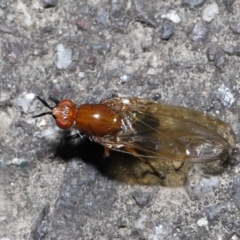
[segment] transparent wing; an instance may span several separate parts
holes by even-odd
[[[115,137],[111,136],[95,139],[100,143],[112,149],[119,151],[124,151],[129,152],[137,156],[152,158],[159,158],[168,159],[185,162],[203,162],[221,159],[224,155],[228,154],[229,150],[235,143],[235,137],[234,133],[230,127],[222,121],[211,116],[192,110],[182,107],[163,104],[147,100],[135,98],[112,98],[101,103],[106,104],[115,110],[119,111],[122,117],[122,124],[121,129]]]

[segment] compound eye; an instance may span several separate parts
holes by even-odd
[[[74,123],[76,115],[77,109],[76,111],[76,107],[74,104],[71,100],[64,100],[60,102],[59,102],[58,106],[57,106],[52,110],[52,114],[56,121],[57,126],[62,129],[67,129],[71,127]]]
[[[72,125],[72,123],[67,119],[56,119],[56,124],[59,128],[63,129],[67,129],[71,127]]]
[[[58,103],[58,106],[62,106],[69,107],[70,108],[74,106],[74,103],[69,99],[65,99],[61,101]]]

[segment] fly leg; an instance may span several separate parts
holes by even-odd
[[[104,153],[103,157],[105,158],[109,157],[110,153],[110,149],[108,147],[104,147]]]
[[[110,149],[108,147],[104,147],[103,160],[102,159],[103,163],[104,165],[105,163],[105,159],[109,157],[110,153]]]
[[[88,137],[86,134],[82,134],[82,133],[78,131],[76,134],[69,135],[66,137],[65,138],[65,139],[70,140],[79,138],[84,139]]]
[[[66,139],[71,140],[74,139],[82,137],[77,133],[75,134],[69,135],[64,138]]]
[[[153,174],[154,175],[160,179],[162,179],[160,180],[164,179],[164,177],[161,173],[157,171],[153,165],[147,160],[149,159],[140,156],[139,157],[137,153],[133,148],[127,147],[125,146],[124,148],[130,153],[134,156],[141,160],[144,163],[150,167],[151,171],[149,172],[150,171],[146,171],[142,174],[145,175],[149,173]]]

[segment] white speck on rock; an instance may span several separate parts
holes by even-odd
[[[155,75],[156,74],[156,70],[154,68],[150,68],[149,70],[148,68],[147,74],[150,75]]]
[[[220,182],[219,178],[214,176],[212,177],[207,178],[199,175],[198,174],[192,175],[194,176],[189,175],[187,179],[187,183],[185,187],[186,187],[187,192],[190,196],[190,197],[195,199],[199,198],[203,195],[207,193],[211,192],[219,186]]]
[[[49,127],[45,129],[40,132],[36,132],[34,135],[35,137],[44,138],[48,140],[52,140],[56,139],[58,132],[55,128],[51,127]]]
[[[39,126],[44,127],[42,126],[46,126],[46,122],[44,118],[39,124]]]
[[[79,72],[78,75],[79,78],[82,79],[85,77],[85,73],[83,72]]]
[[[200,227],[206,227],[208,225],[208,221],[204,218],[202,218],[197,221],[197,225]]]
[[[163,225],[159,224],[161,225],[156,226],[156,234],[159,235],[164,235],[165,233],[165,231]]]
[[[42,9],[42,5],[40,3],[42,2],[38,1],[35,0],[33,1],[32,2],[31,8],[35,10],[39,10]]]
[[[52,136],[55,132],[55,130],[51,127],[48,128],[42,131],[42,136],[48,139],[52,139],[51,134]]]
[[[230,107],[234,102],[235,101],[234,96],[228,87],[226,87],[223,83],[220,88],[219,88],[217,93],[216,94],[216,95],[220,100],[222,104],[226,107]]]
[[[63,44],[58,44],[56,48],[57,52],[57,68],[60,69],[65,69],[71,64],[72,60],[72,50],[69,48],[65,48]]]
[[[16,98],[12,101],[15,106],[19,106],[22,107],[24,113],[27,113],[31,103],[35,96],[36,95],[32,93],[28,93],[24,92],[24,93]]]
[[[211,3],[213,4],[209,4],[203,11],[202,17],[203,19],[204,20],[208,22],[212,21],[215,15],[219,14],[219,9],[217,4],[215,3]]]
[[[148,216],[145,214],[141,213],[140,216],[140,218],[136,221],[135,226],[137,229],[144,229],[146,224],[147,219],[148,221]]]
[[[13,158],[12,160],[12,164],[19,166],[22,164],[23,164],[28,161],[25,160],[27,159],[19,158]]]
[[[170,12],[162,15],[161,18],[163,19],[167,19],[175,23],[180,23],[181,21],[181,17],[177,14],[175,10],[171,10]]]
[[[120,78],[120,79],[121,84],[125,84],[128,80],[129,82],[129,78],[128,75],[122,75]]]
[[[19,0],[17,4],[17,8],[16,6],[18,12],[23,14],[25,18],[23,20],[25,26],[28,27],[32,26],[33,22],[31,16],[27,10],[27,8],[25,4],[24,4]]]

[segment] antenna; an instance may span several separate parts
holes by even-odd
[[[43,99],[38,96],[36,97],[41,101],[43,105],[52,110],[54,108],[52,107]],[[33,118],[35,118],[50,114],[51,115],[52,115],[52,111],[48,111],[50,112],[44,112],[40,114],[33,116]],[[54,98],[50,98],[51,102],[52,100],[57,106],[59,102],[58,100]]]

